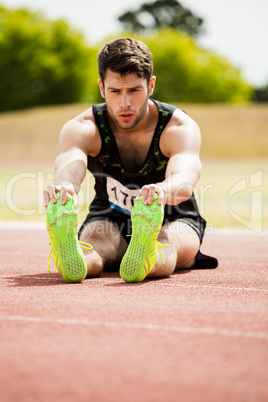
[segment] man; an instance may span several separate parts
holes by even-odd
[[[198,126],[187,114],[175,107],[151,99],[155,87],[156,77],[152,75],[153,66],[151,53],[147,46],[141,42],[130,38],[119,38],[108,43],[99,51],[98,59],[100,92],[106,103],[94,106],[67,123],[63,128],[60,137],[60,153],[55,163],[56,173],[54,185],[49,185],[44,192],[44,203],[47,208],[47,226],[50,235],[55,265],[65,280],[69,282],[78,282],[87,277],[99,276],[104,269],[120,266],[120,274],[126,282],[137,282],[147,278],[167,277],[176,270],[194,267],[200,254],[199,250],[205,230],[205,221],[199,214],[193,192],[201,173],[199,154],[201,140]],[[78,193],[88,167],[96,181],[95,187],[96,195],[90,207],[89,213],[79,232],[80,246],[76,237]],[[211,258],[208,264],[216,267],[217,261]],[[83,255],[80,245],[87,248]]]

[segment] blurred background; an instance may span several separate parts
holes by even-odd
[[[45,221],[42,199],[43,188],[54,180],[54,160],[58,153],[58,136],[63,124],[95,103],[101,101],[97,83],[97,54],[100,47],[105,41],[121,36],[130,36],[144,41],[151,49],[154,59],[154,73],[158,78],[153,98],[174,104],[186,111],[200,126],[203,140],[201,154],[203,173],[195,192],[201,213],[208,221],[208,232],[218,228],[236,228],[260,233],[268,228],[268,217],[267,204],[268,198],[268,58],[266,50],[268,4],[266,0],[224,0],[162,0],[148,1],[136,0],[122,1],[99,0],[95,2],[83,0],[1,0],[0,5],[0,86],[0,221]],[[86,177],[80,196],[80,222],[84,219],[89,203],[93,197],[93,182],[90,172]]]

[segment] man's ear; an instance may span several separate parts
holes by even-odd
[[[104,99],[105,98],[104,85],[103,81],[99,78],[97,82],[98,82],[100,90],[101,95]]]
[[[156,76],[152,76],[149,82],[149,96],[151,96],[153,94],[155,86],[156,78]]]

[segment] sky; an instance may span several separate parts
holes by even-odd
[[[205,34],[196,41],[199,45],[218,54],[227,58],[232,64],[240,69],[244,78],[254,86],[262,86],[268,84],[268,53],[267,49],[268,33],[268,0],[180,0],[181,4],[204,19]],[[74,28],[79,30],[83,33],[89,44],[99,44],[110,35],[119,34],[122,28],[116,18],[127,10],[134,10],[141,4],[151,0],[0,0],[1,4],[9,8],[25,6],[34,11],[42,11],[48,18],[55,19],[63,18]]]

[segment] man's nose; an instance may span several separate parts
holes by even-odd
[[[130,98],[128,94],[123,94],[121,99],[121,103],[120,104],[121,108],[125,109],[131,106]]]

